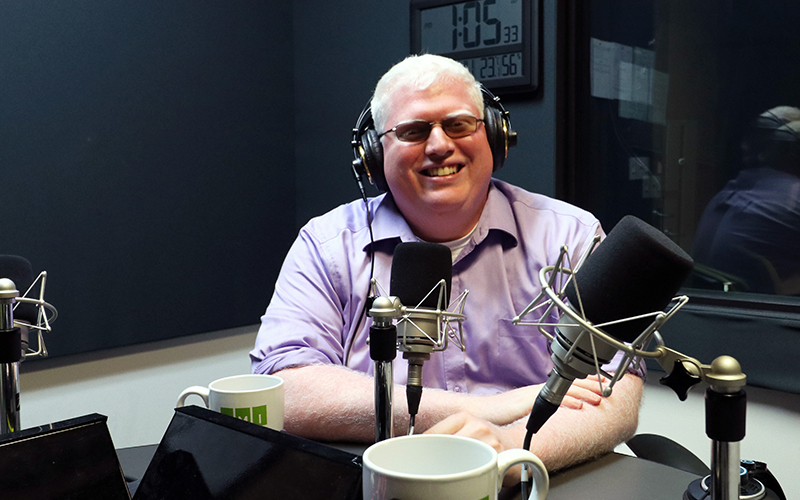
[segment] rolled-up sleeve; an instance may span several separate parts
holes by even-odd
[[[342,339],[345,320],[343,313],[343,291],[335,288],[343,283],[330,262],[326,262],[321,245],[308,231],[302,230],[287,255],[276,283],[274,293],[266,312],[261,319],[261,324],[254,349],[250,352],[251,370],[255,373],[272,373],[289,367],[316,364],[341,364],[343,355]],[[345,297],[350,295],[345,289]]]

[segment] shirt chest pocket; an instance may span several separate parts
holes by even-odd
[[[492,349],[494,370],[503,375],[504,381],[513,382],[514,386],[530,385],[545,382],[552,366],[547,338],[539,332],[537,327],[514,325],[511,319],[500,319],[496,324],[496,329],[493,336],[494,344]]]

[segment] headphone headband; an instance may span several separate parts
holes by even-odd
[[[388,191],[383,166],[383,149],[374,124],[369,101],[360,115],[352,132],[351,146],[353,150],[354,158],[352,162],[352,168],[357,181],[365,177],[382,192]],[[517,145],[517,133],[511,129],[510,115],[500,103],[500,99],[489,91],[485,86],[481,85],[484,104],[484,123],[493,160],[493,172],[501,168],[508,153],[508,148]]]

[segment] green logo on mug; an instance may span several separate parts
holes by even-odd
[[[220,413],[224,414],[262,426],[267,425],[267,406],[265,405],[249,408],[248,407],[242,408],[232,408],[220,407]]]

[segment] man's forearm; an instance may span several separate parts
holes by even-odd
[[[638,421],[638,411],[643,385],[639,377],[628,374],[615,385],[613,395],[608,398],[601,398],[594,391],[599,390],[591,379],[574,381],[567,394],[584,404],[563,404],[533,437],[530,450],[541,458],[547,468],[551,472],[592,458],[612,450],[618,444],[625,441],[635,433]],[[526,433],[527,416],[509,425],[499,426],[466,412],[462,412],[440,422],[427,432],[432,433],[452,434],[470,437],[483,441],[493,447],[499,452],[507,449],[523,447]],[[503,484],[510,485],[519,481],[519,468],[508,474]],[[566,396],[564,402],[571,397]]]
[[[374,439],[374,382],[372,377],[336,365],[311,365],[283,370],[275,374],[285,379],[285,425],[288,432],[312,439],[369,442]],[[528,414],[540,386],[530,386],[494,396],[474,396],[433,389],[424,389],[415,427],[417,432],[421,432],[449,416],[464,410],[498,425],[506,425]],[[405,434],[408,424],[408,415],[404,386],[395,385],[393,399],[395,435]]]
[[[584,405],[579,411],[561,407],[545,424],[533,438],[531,445],[531,451],[541,458],[549,470],[553,471],[594,457],[612,450],[618,444],[627,440],[635,433],[638,423],[638,410],[641,399],[643,383],[638,376],[627,374],[615,385],[612,396],[603,399],[599,405]],[[513,425],[520,440],[517,446],[521,446],[525,432],[525,420]]]
[[[331,365],[312,365],[282,370],[274,373],[285,380],[285,429],[290,433],[312,439],[335,441],[368,442],[374,438],[374,425],[372,379],[361,373]]]

